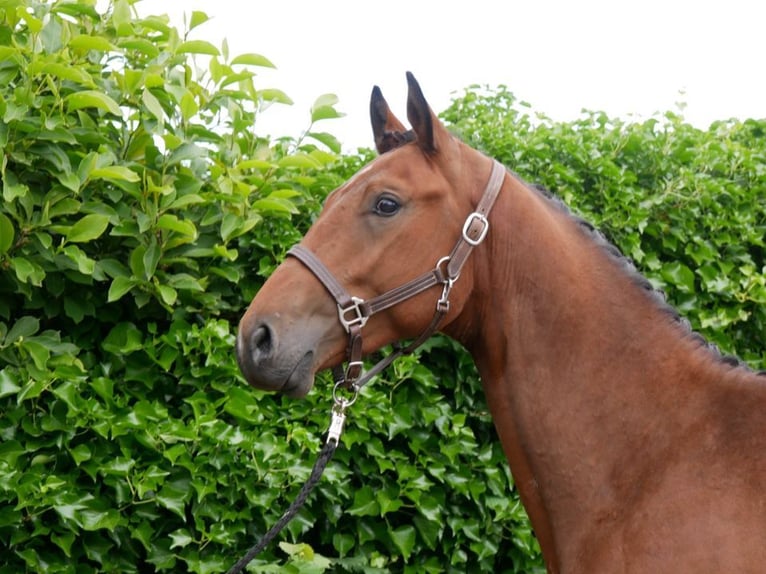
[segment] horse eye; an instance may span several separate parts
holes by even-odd
[[[395,199],[389,196],[380,196],[375,205],[375,213],[382,216],[391,216],[397,213],[400,208],[399,202]]]

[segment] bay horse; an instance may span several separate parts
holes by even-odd
[[[415,78],[408,73],[407,115],[409,130],[394,116],[377,86],[373,89],[370,114],[378,156],[328,197],[319,218],[259,291],[240,322],[236,346],[239,366],[252,386],[300,398],[311,389],[316,371],[351,361],[345,375],[352,383],[358,376],[360,358],[400,339],[422,338],[437,329],[463,343],[475,360],[496,429],[550,573],[766,573],[766,380],[745,366],[726,360],[693,331],[636,270],[599,233],[564,209],[563,205],[452,136],[429,107]]]

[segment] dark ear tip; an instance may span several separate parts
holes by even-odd
[[[382,92],[378,85],[374,85],[372,89],[372,94],[371,94],[373,98],[382,98]]]
[[[409,88],[422,93],[419,83],[416,79],[413,73],[408,71],[406,74],[408,86]]]

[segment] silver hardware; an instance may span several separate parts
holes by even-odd
[[[334,385],[332,395],[334,403],[334,407],[343,411],[354,403],[358,397],[359,389],[356,385],[351,385],[348,389],[352,393],[350,398],[346,398],[339,396],[339,389],[345,389],[345,381],[340,381]]]
[[[449,294],[454,284],[456,279],[449,279],[444,282],[443,290],[439,300],[437,301],[436,308],[437,312],[446,313],[450,310]]]
[[[462,232],[462,236],[465,241],[474,247],[480,244],[484,239],[489,229],[489,223],[487,218],[479,212],[472,212],[467,218],[464,224]],[[468,234],[469,229],[474,221],[478,221],[483,226],[477,239],[472,239]]]
[[[344,377],[346,383],[352,382],[358,379],[361,374],[363,363],[362,361],[349,361],[345,372]],[[353,367],[358,367],[359,369],[360,375],[355,377],[351,377],[350,373]]]
[[[332,416],[330,425],[327,434],[327,442],[333,441],[338,444],[341,435],[346,417],[345,412],[345,406],[341,403],[336,402],[332,410]]]
[[[356,297],[351,297],[351,303],[348,307],[344,308],[338,304],[339,319],[347,333],[350,332],[350,328],[355,325],[359,325],[360,328],[366,324],[368,317],[363,314],[360,306],[364,303],[363,299]],[[354,317],[347,318],[348,313],[353,313]]]

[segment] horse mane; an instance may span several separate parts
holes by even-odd
[[[645,291],[654,302],[659,310],[682,329],[686,336],[697,342],[700,346],[709,350],[719,362],[733,368],[743,368],[749,371],[754,372],[746,363],[736,356],[729,354],[722,353],[719,347],[694,330],[687,318],[683,317],[677,309],[667,302],[666,293],[661,289],[655,287],[637,268],[631,258],[627,256],[597,228],[590,222],[579,215],[575,214],[567,204],[553,192],[539,184],[530,184],[513,171],[509,170],[512,174],[529,188],[545,198],[556,210],[565,214],[574,222],[579,229],[604,251],[612,262],[627,275],[633,284]],[[755,373],[761,376],[766,376],[766,370]]]

